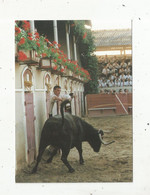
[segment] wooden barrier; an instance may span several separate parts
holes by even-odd
[[[116,113],[117,115],[128,114],[128,105],[127,98],[127,94],[116,94],[116,108],[117,106]]]
[[[87,112],[86,112],[89,117],[98,117],[102,116],[119,115],[128,114],[132,114],[132,94],[128,93],[130,94],[88,94],[86,97],[87,108]]]
[[[116,95],[110,94],[88,94],[87,97],[87,102],[88,116],[97,117],[95,116],[100,116],[115,115],[116,113],[115,96]]]
[[[128,100],[127,98],[128,104],[128,110],[129,114],[132,114],[132,93],[129,93],[128,96]]]

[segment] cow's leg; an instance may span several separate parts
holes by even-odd
[[[80,164],[84,164],[84,160],[82,154],[82,143],[78,143],[80,144],[76,145],[76,147],[79,153],[79,160]]]
[[[47,163],[53,162],[52,161],[53,158],[57,153],[58,148],[54,148],[49,159],[47,161]]]
[[[35,173],[37,170],[38,165],[41,159],[43,153],[46,147],[43,147],[39,149],[39,154],[38,155],[36,164],[32,170],[31,174],[32,173]]]
[[[72,168],[67,159],[68,155],[70,150],[68,149],[64,149],[66,148],[62,149],[62,154],[61,159],[66,166],[69,170],[70,173],[74,172],[75,170]]]

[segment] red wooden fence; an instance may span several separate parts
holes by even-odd
[[[87,112],[88,116],[95,117],[103,116],[116,115],[128,114],[132,114],[132,94],[130,93],[128,94],[89,94],[86,96],[87,104]]]

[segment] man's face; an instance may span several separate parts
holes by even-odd
[[[54,94],[57,96],[59,96],[61,91],[61,88],[57,88],[54,90]]]

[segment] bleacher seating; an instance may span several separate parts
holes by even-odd
[[[101,89],[109,89],[121,87],[126,88],[131,88],[132,86],[132,63],[131,58],[125,59],[115,57],[117,56],[110,57],[110,58],[106,56],[106,57],[99,60],[99,89],[101,92]]]

